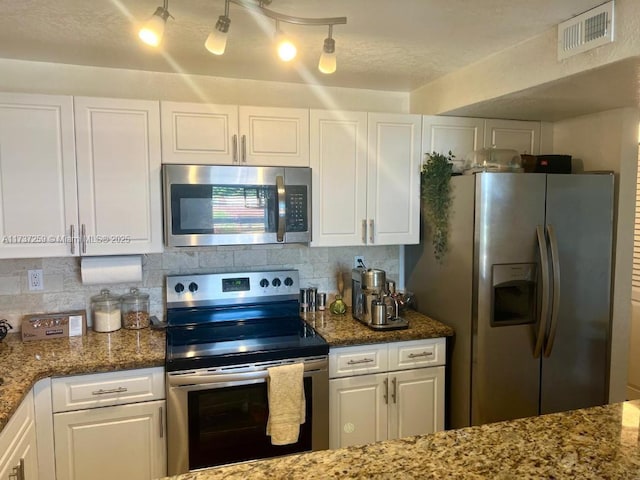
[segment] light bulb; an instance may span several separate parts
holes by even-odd
[[[226,46],[227,37],[227,33],[220,32],[216,30],[210,33],[206,40],[205,44],[205,48],[211,53],[216,55],[220,55],[224,54]]]
[[[336,62],[335,45],[335,41],[331,38],[326,38],[324,42],[323,49],[321,56],[319,61],[318,68],[321,73],[328,74],[333,74],[336,70]]]
[[[150,19],[143,25],[138,34],[140,39],[145,43],[156,48],[161,43],[165,27],[166,21],[169,16],[169,12],[162,7],[158,7]]]
[[[225,51],[230,21],[229,17],[222,15],[219,18],[214,28],[207,38],[205,44],[205,48],[214,55],[222,55]]]
[[[276,37],[276,46],[278,55],[282,61],[288,62],[294,59],[297,53],[297,49],[290,39],[280,32]]]

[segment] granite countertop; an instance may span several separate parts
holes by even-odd
[[[453,336],[455,332],[453,328],[413,310],[406,310],[401,316],[409,321],[409,328],[401,330],[373,330],[352,317],[350,308],[345,315],[334,315],[327,310],[300,314],[332,347],[403,341]]]
[[[2,430],[25,396],[39,379],[50,377],[114,371],[119,370],[164,366],[165,354],[165,332],[150,329],[136,330],[128,330],[122,329],[111,333],[97,333],[89,330],[85,336],[22,342],[20,334],[10,334],[0,342],[0,431]]]
[[[640,479],[640,400],[624,403],[442,432],[348,448],[314,452],[217,468],[170,477],[177,480],[312,479],[344,478],[357,479],[383,478],[388,479],[498,479],[502,480],[531,479]]]
[[[151,329],[133,330],[122,329],[112,333],[99,333],[89,330],[86,336],[23,342],[19,333],[10,334],[0,342],[0,432],[25,396],[37,381],[43,378],[162,366],[165,361],[165,331]],[[453,335],[453,329],[413,311],[408,314],[410,329],[388,332],[373,331],[355,320],[349,315],[335,316],[326,311],[307,314],[306,319],[332,346],[352,345],[439,337]]]

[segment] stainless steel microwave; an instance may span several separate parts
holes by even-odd
[[[165,228],[165,242],[167,246],[193,246],[290,243],[308,243],[311,239],[311,169],[306,167],[219,166],[166,164],[162,166]]]

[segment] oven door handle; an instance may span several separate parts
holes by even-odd
[[[264,371],[237,373],[229,373],[221,374],[217,373],[213,374],[208,373],[200,374],[188,374],[177,376],[169,376],[169,385],[173,387],[197,385],[212,385],[220,383],[237,382],[242,381],[266,379],[268,376],[268,371]]]
[[[220,383],[239,382],[253,380],[259,380],[269,378],[268,369],[244,372],[234,372],[226,373],[208,372],[188,374],[168,375],[168,385],[177,387],[182,386],[216,384]],[[305,362],[304,365],[305,375],[311,371],[326,370],[327,366],[327,359]]]

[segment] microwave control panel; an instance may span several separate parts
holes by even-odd
[[[296,185],[286,187],[286,206],[287,210],[286,231],[289,232],[304,232],[308,231],[308,202],[307,187]]]

